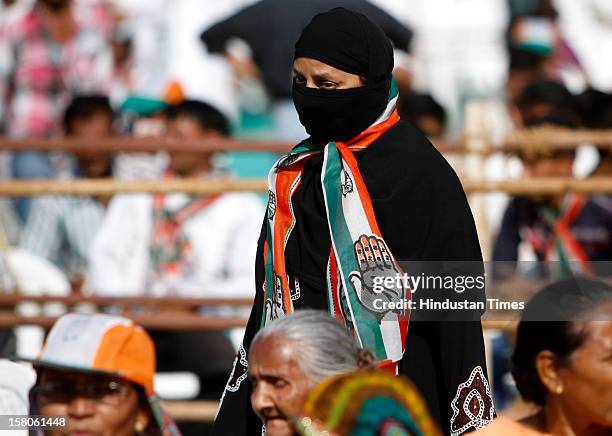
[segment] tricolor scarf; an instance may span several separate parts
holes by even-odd
[[[557,273],[560,278],[572,276],[574,272],[573,263],[578,265],[582,273],[589,274],[593,272],[589,257],[571,231],[571,226],[583,209],[586,202],[585,196],[580,195],[570,195],[565,201],[561,210],[557,210],[547,206],[542,206],[539,213],[542,221],[546,226],[546,233],[539,232],[533,228],[526,228],[526,234],[529,242],[536,253],[545,261],[558,260],[560,269]]]
[[[573,270],[571,262],[578,262],[582,273],[589,274],[593,273],[592,267],[590,263],[590,259],[572,233],[570,226],[577,218],[583,209],[587,199],[581,195],[572,195],[568,199],[562,212],[559,216],[549,209],[545,209],[544,214],[545,219],[553,231],[554,240],[554,244],[562,269],[562,274],[564,277],[573,275]]]
[[[354,333],[362,346],[370,350],[381,365],[396,369],[394,363],[400,360],[405,349],[409,315],[409,311],[374,310],[373,300],[380,298],[386,301],[401,301],[411,295],[405,288],[374,290],[374,277],[394,276],[401,271],[383,238],[377,223],[370,197],[352,152],[365,149],[399,121],[396,105],[399,90],[393,80],[386,109],[372,125],[356,137],[346,142],[330,142],[324,146],[303,142],[277,161],[269,173],[269,194],[267,223],[267,236],[264,247],[265,276],[262,327],[269,321],[294,311],[285,262],[285,247],[295,223],[292,198],[301,181],[305,162],[315,155],[323,154],[321,182],[323,189],[327,220],[332,243],[327,276],[328,310]]]
[[[153,199],[153,225],[150,244],[150,258],[153,270],[158,277],[179,277],[184,273],[190,261],[192,250],[191,243],[184,232],[183,225],[190,218],[204,210],[218,199],[220,195],[211,195],[193,199],[176,211],[168,211],[165,204],[166,195],[156,195]]]

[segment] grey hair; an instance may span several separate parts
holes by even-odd
[[[348,330],[335,319],[325,312],[320,310],[299,310],[282,318],[275,320],[267,325],[256,334],[251,345],[252,349],[257,342],[272,336],[284,339],[295,344],[301,353],[297,363],[312,383],[317,383],[327,377],[345,372],[353,371],[358,369],[360,348],[354,338],[349,334]]]

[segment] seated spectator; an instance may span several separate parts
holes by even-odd
[[[427,408],[426,403],[417,390],[407,379],[381,372],[369,371],[358,371],[327,378],[313,389],[306,400],[303,411],[303,416],[295,422],[299,434],[306,436],[314,434],[326,434],[330,436],[383,435],[397,435],[433,436],[441,435]]]
[[[373,365],[373,356],[366,350],[360,349],[351,335],[340,323],[323,311],[307,310],[300,310],[268,324],[256,334],[251,344],[247,362],[244,349],[240,347],[240,352],[226,389],[231,391],[237,389],[247,376],[252,383],[251,404],[256,414],[265,425],[267,436],[293,434],[292,420],[299,416],[306,398],[312,388],[327,377]]]
[[[104,315],[66,314],[53,325],[41,354],[33,363],[37,373],[37,380],[31,396],[31,415],[67,417],[68,427],[49,431],[50,435],[73,433],[115,435],[181,435],[172,420],[162,409],[152,387],[156,367],[153,341],[144,330],[125,318]]]
[[[106,207],[110,199],[106,196],[86,197],[58,196],[34,198],[31,206],[31,210],[22,235],[21,248],[33,254],[47,259],[64,269],[70,278],[79,281],[85,274],[88,266],[87,257],[104,216]],[[68,107],[64,116],[64,127],[67,137],[79,139],[109,137],[113,135],[113,126],[114,114],[106,97],[98,96],[76,97]],[[75,174],[79,177],[95,179],[112,177],[110,153],[83,149],[75,152],[76,162]]]
[[[443,107],[429,94],[421,94],[410,92],[401,96],[402,100],[399,112],[401,118],[409,121],[430,139],[440,138],[444,136],[446,129],[446,114]]]
[[[609,362],[612,351],[612,288],[604,283],[582,278],[574,278],[555,283],[543,289],[527,304],[518,327],[516,346],[512,360],[513,368],[512,372],[518,388],[524,400],[532,402],[541,407],[538,413],[522,420],[523,424],[540,434],[563,435],[609,435],[612,427],[612,367]]]
[[[33,0],[21,2],[19,9],[24,8],[27,12],[18,14],[4,23],[0,32],[0,132],[11,137],[30,137],[45,138],[61,134],[61,116],[71,98],[76,95],[107,92],[111,82],[112,60],[110,47],[107,42],[108,18],[106,14],[93,11],[98,9],[94,5],[68,0]],[[12,160],[12,177],[19,179],[42,179],[55,177],[59,170],[47,152],[26,151],[15,153]],[[17,199],[17,210],[22,221],[26,222],[30,205],[29,198]]]
[[[530,120],[539,119],[559,114],[568,119],[572,126],[570,127],[576,127],[578,120],[575,101],[572,95],[564,85],[559,82],[548,80],[538,80],[527,85],[519,97],[516,102],[523,123],[526,127]]]
[[[493,261],[537,260],[542,261],[559,261],[562,275],[575,268],[587,271],[606,272],[606,262],[612,260],[612,210],[595,197],[590,198],[580,195],[569,194],[565,196],[561,195],[549,196],[516,197],[511,200],[504,214],[493,252]],[[574,151],[541,151],[536,145],[527,147],[522,155],[526,168],[527,177],[571,177],[574,158]],[[571,125],[562,117],[550,116],[527,122],[528,126],[551,124],[558,127]],[[530,254],[525,257],[519,256],[519,251]]]
[[[530,11],[524,10],[512,20],[509,31],[509,41],[511,49],[515,47],[541,56],[543,71],[548,78],[561,81],[574,92],[581,92],[586,85],[588,80],[585,69],[565,38],[557,20],[556,3],[550,0],[529,1],[527,2],[510,0],[510,2],[535,5],[540,5]]]
[[[129,95],[121,104],[118,110],[119,115],[118,130],[121,135],[127,135],[137,138],[155,138],[164,136],[166,132],[166,119],[165,114],[168,104],[162,100],[144,95]],[[150,153],[146,152],[123,152],[116,155],[114,166],[115,177],[121,180],[153,180],[159,178],[168,164],[167,155],[163,152]]]
[[[257,195],[249,193],[232,193],[199,197],[177,193],[168,195],[155,195],[143,194],[117,196],[113,198],[90,253],[90,268],[86,288],[95,294],[124,296],[135,295],[202,297],[229,297],[246,298],[254,296],[254,259],[264,205]],[[235,349],[223,332],[155,332],[154,338],[158,352],[158,360],[161,371],[191,371],[201,379],[199,398],[220,398],[235,355]],[[167,128],[169,136],[179,138],[218,138],[228,135],[229,129],[228,122],[219,111],[203,102],[185,101],[168,112]],[[223,177],[213,168],[209,153],[195,152],[172,152],[165,178],[178,176],[205,179]],[[221,310],[235,314],[235,308],[203,308],[202,311]]]
[[[93,245],[88,286],[91,291],[101,294],[122,295],[138,295],[142,294],[163,295],[174,293],[185,296],[224,296],[248,297],[254,295],[253,274],[255,250],[263,204],[255,194],[229,193],[195,198],[185,194],[157,195],[134,195],[116,196],[111,203],[101,229]],[[229,130],[227,120],[214,108],[204,103],[187,101],[172,109],[168,123],[168,135],[181,138],[213,138],[227,135]],[[196,152],[172,153],[166,177],[180,176],[205,178],[220,177],[214,172],[209,154]]]

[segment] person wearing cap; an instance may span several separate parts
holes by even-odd
[[[68,426],[48,431],[50,435],[81,433],[115,436],[152,435],[174,436],[181,434],[172,420],[161,408],[153,388],[153,378],[156,370],[154,343],[144,329],[125,318],[99,314],[67,314],[58,319],[51,330],[38,358],[32,361],[37,373],[37,380],[31,394],[31,415],[67,417]]]
[[[444,433],[456,435],[482,427],[493,420],[494,411],[487,379],[480,310],[464,311],[457,320],[449,310],[432,319],[415,311],[409,324],[410,307],[390,307],[390,303],[411,299],[411,292],[403,283],[376,287],[375,280],[401,274],[400,261],[411,268],[421,261],[466,265],[482,269],[482,258],[473,218],[457,175],[430,142],[413,125],[400,120],[395,106],[399,92],[392,76],[393,54],[391,45],[381,29],[361,14],[340,8],[313,17],[295,45],[293,99],[299,117],[310,137],[279,159],[270,172],[268,209],[258,244],[256,267],[256,296],[246,333],[223,397],[213,430],[213,435],[262,435],[262,424],[248,406],[254,388],[245,376],[249,368],[246,360],[253,337],[268,322],[302,308],[325,310],[341,321],[357,338],[361,347],[370,349],[380,366],[413,379]],[[483,301],[485,289],[479,289],[470,296]],[[453,289],[444,294],[451,298],[461,291]]]

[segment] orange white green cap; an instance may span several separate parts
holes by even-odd
[[[111,374],[125,379],[143,387],[148,396],[153,394],[153,381],[156,368],[154,344],[147,332],[127,318],[101,314],[82,314],[70,313],[59,318],[50,331],[39,357],[32,362],[36,366],[47,366],[80,371]]]

